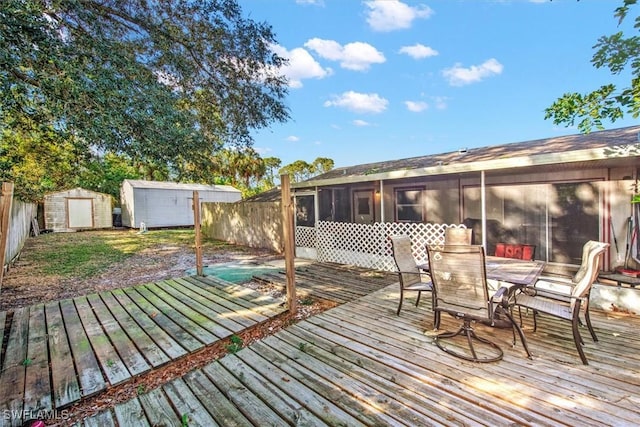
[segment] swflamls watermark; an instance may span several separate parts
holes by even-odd
[[[29,420],[65,420],[69,418],[71,414],[70,414],[69,410],[9,410],[5,409],[5,410],[0,411],[0,419],[5,420],[15,420],[20,419],[24,421]]]

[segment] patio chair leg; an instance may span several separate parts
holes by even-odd
[[[582,339],[580,335],[578,323],[575,319],[572,323],[572,328],[574,339],[575,344],[581,359],[584,365],[588,365],[588,362],[586,357],[584,353],[583,346],[584,345]]]
[[[400,296],[399,303],[397,311],[397,315],[399,316],[400,314],[403,302],[403,298],[404,298],[402,287],[400,290]]]
[[[584,315],[587,326],[594,342],[598,342],[598,339],[592,326],[590,319],[589,308],[589,304],[588,299],[585,304],[585,313]]]
[[[505,314],[512,323],[513,339],[513,345],[516,346],[516,330],[520,337],[521,341],[529,359],[532,359],[532,356],[529,350],[525,336],[520,326],[516,322],[509,310],[504,310]]]
[[[471,324],[471,320],[465,319],[461,327],[456,332],[445,332],[440,334],[435,337],[435,342],[438,347],[445,352],[459,358],[470,361],[481,363],[486,363],[498,361],[503,358],[503,351],[498,345],[484,338],[477,336]],[[471,354],[471,357],[461,353],[451,350],[444,346],[441,340],[448,338],[452,338],[459,335],[465,335],[468,343]],[[478,358],[473,342],[474,340],[484,344],[494,349],[494,357]]]
[[[416,307],[417,307],[419,303],[422,291],[419,291],[418,294],[416,301],[416,305],[415,303]]]

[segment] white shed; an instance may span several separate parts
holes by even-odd
[[[134,228],[140,228],[142,222],[148,228],[184,226],[194,226],[194,221],[192,204],[194,191],[198,191],[198,195],[201,202],[227,202],[231,203],[241,200],[241,192],[232,186],[222,185],[187,184],[183,183],[137,180],[124,180],[121,187],[121,204],[122,226]]]
[[[111,228],[113,224],[112,219],[112,199],[110,195],[79,188],[69,190],[56,192],[44,196],[44,218],[45,228],[55,232],[91,229]]]

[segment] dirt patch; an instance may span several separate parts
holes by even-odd
[[[30,238],[26,242],[21,255],[13,264],[5,275],[0,290],[0,311],[6,311],[30,305],[69,298],[87,294],[185,276],[187,270],[195,268],[196,262],[194,247],[191,242],[181,242],[152,246],[113,265],[96,275],[85,278],[78,277],[66,278],[42,273],[42,261],[34,261],[33,253],[42,250],[42,246],[48,243],[46,239]],[[283,258],[280,254],[267,250],[228,245],[218,246],[211,245],[203,249],[203,265],[207,265],[233,261],[252,260],[259,263]],[[54,258],[45,262],[57,262]],[[90,232],[98,236],[99,232]]]

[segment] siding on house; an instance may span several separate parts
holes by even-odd
[[[193,210],[193,192],[197,191],[201,203],[208,202],[226,202],[231,203],[241,200],[241,192],[231,186],[221,185],[188,184],[168,182],[136,180],[125,180],[121,186],[122,220],[123,227],[140,228],[142,223],[148,228],[190,226],[194,225]]]
[[[45,196],[44,201],[44,212],[45,228],[55,232],[68,231],[73,231],[83,229],[97,229],[110,228],[113,226],[112,217],[112,199],[110,195],[79,188],[52,193]]]

